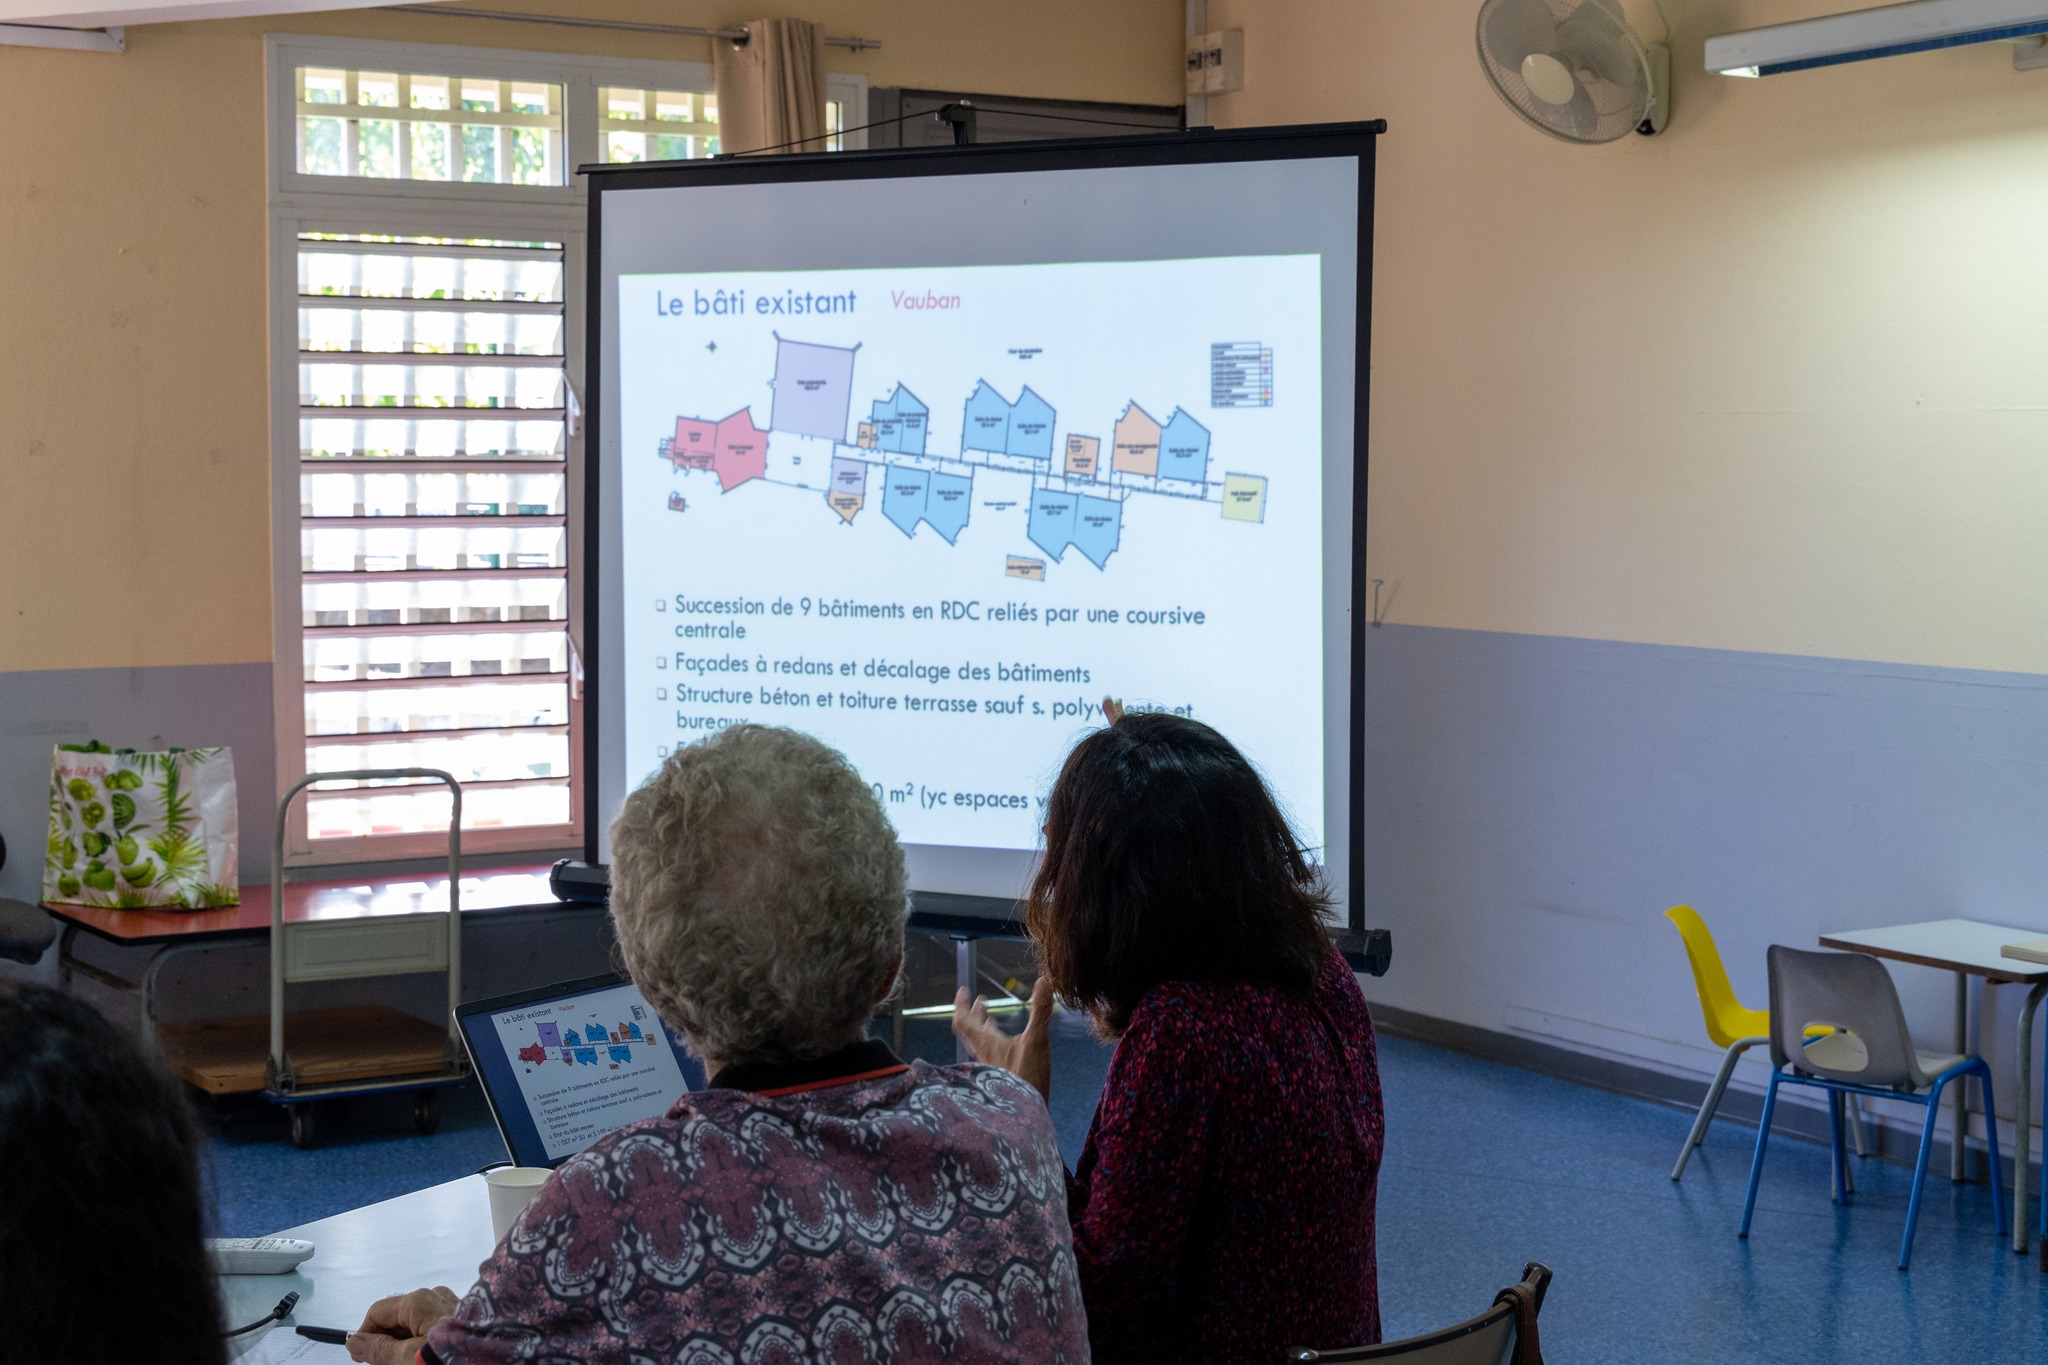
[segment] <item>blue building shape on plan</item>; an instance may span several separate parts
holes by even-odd
[[[884,473],[883,515],[908,537],[914,534],[918,521],[925,521],[950,544],[956,543],[969,518],[972,490],[972,477],[891,464]]]
[[[1026,528],[1030,540],[1057,561],[1063,560],[1065,549],[1076,548],[1099,569],[1103,568],[1120,543],[1122,504],[1119,500],[1072,494],[1043,488],[1032,495]]]
[[[561,1036],[562,1044],[573,1047],[582,1044],[582,1038],[574,1028],[563,1030]]]
[[[907,466],[891,465],[885,470],[882,514],[907,536],[914,535],[917,522],[924,516],[931,474],[927,470]]]
[[[876,448],[886,452],[916,455],[925,454],[929,409],[900,382],[888,399],[874,401],[871,406],[871,421],[876,431]]]
[[[968,523],[972,489],[971,477],[933,471],[930,478],[924,514],[925,521],[951,545]]]
[[[1045,462],[1051,461],[1055,410],[1026,385],[1011,410],[1007,454]]]
[[[1000,453],[1007,452],[1010,425],[1011,405],[985,381],[980,381],[966,402],[962,436],[962,452],[973,450]]]
[[[578,1047],[573,1050],[576,1064],[596,1065],[598,1061],[596,1047]]]
[[[1161,431],[1157,477],[1200,483],[1205,480],[1209,453],[1210,432],[1183,409],[1177,409]]]
[[[985,381],[979,381],[966,403],[962,436],[962,454],[970,450],[1011,455],[1049,463],[1052,457],[1056,410],[1026,385],[1015,404],[1009,403]]]
[[[1071,543],[1099,569],[1105,566],[1107,559],[1119,545],[1122,502],[1078,494]]]
[[[632,1051],[630,1045],[618,1044],[608,1046],[608,1056],[613,1063],[630,1064],[632,1060]]]
[[[1026,532],[1030,540],[1057,561],[1072,541],[1076,510],[1076,495],[1049,489],[1039,489],[1032,494]]]

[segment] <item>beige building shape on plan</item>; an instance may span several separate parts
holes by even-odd
[[[1112,468],[1118,472],[1153,477],[1157,474],[1160,441],[1162,428],[1160,424],[1134,402],[1128,405],[1114,427]]]
[[[1067,474],[1079,477],[1098,478],[1100,439],[1096,437],[1070,434],[1066,445],[1065,468]]]

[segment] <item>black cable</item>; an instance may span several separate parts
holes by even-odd
[[[299,1293],[295,1291],[286,1294],[268,1315],[245,1326],[234,1329],[225,1333],[225,1337],[231,1338],[249,1333],[275,1322],[280,1322],[291,1313],[300,1297]]]
[[[854,128],[837,130],[766,147],[740,152],[722,152],[716,159],[729,159],[778,151],[813,141],[823,141],[831,138],[884,126],[902,123],[913,118],[925,117],[927,112],[919,112],[871,122]]]

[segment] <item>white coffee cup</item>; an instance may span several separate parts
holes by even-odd
[[[520,1213],[534,1197],[553,1172],[549,1169],[511,1166],[491,1169],[485,1173],[489,1194],[491,1214],[495,1240],[502,1242]]]

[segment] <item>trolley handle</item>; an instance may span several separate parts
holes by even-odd
[[[449,936],[449,1026],[451,1045],[460,1045],[453,1013],[460,994],[459,864],[462,797],[460,783],[447,771],[429,768],[386,768],[311,773],[299,780],[281,798],[274,828],[271,873],[271,998],[270,1047],[273,1075],[289,1077],[283,1041],[284,933],[284,849],[289,809],[294,798],[307,789],[326,781],[386,781],[396,779],[428,779],[447,785],[453,804],[448,830]]]

